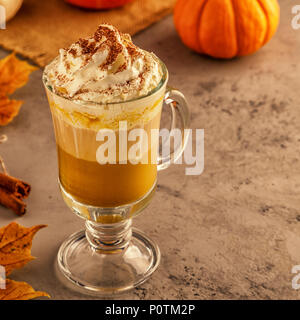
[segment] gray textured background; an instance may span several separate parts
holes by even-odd
[[[227,61],[218,61],[197,55],[182,45],[174,29],[171,16],[134,37],[134,41],[143,48],[153,51],[167,64],[170,72],[170,83],[184,92],[190,104],[192,112],[192,128],[205,128],[205,172],[200,176],[185,176],[183,167],[174,166],[159,174],[159,189],[151,205],[133,222],[159,243],[162,253],[162,260],[159,269],[148,282],[121,298],[142,299],[210,299],[254,298],[261,299],[298,298],[300,294],[291,288],[291,267],[300,263],[300,162],[299,87],[300,32],[291,29],[291,1],[281,0],[282,14],[280,28],[273,40],[259,52],[249,57]],[[33,255],[39,258],[12,274],[12,279],[27,281],[37,289],[49,292],[53,299],[87,299],[91,298],[65,288],[55,277],[53,265],[59,245],[70,234],[82,228],[83,222],[74,216],[63,202],[57,186],[57,160],[50,114],[41,80],[41,71],[36,71],[32,76],[29,84],[15,93],[14,97],[25,101],[18,117],[8,126],[0,129],[0,133],[8,134],[9,141],[0,147],[0,154],[5,158],[11,174],[29,181],[33,188],[28,203],[28,212],[23,218],[16,218],[11,211],[0,207],[0,227],[14,220],[26,226],[43,223],[48,224],[48,228],[41,230],[36,237],[33,246]],[[0,58],[7,53],[0,49]]]

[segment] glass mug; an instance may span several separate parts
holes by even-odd
[[[63,242],[59,250],[57,260],[58,268],[63,275],[84,292],[100,295],[112,295],[123,292],[141,284],[155,271],[159,264],[160,254],[158,246],[143,233],[137,229],[131,228],[132,218],[146,207],[155,193],[157,176],[157,171],[167,168],[171,162],[179,158],[184,150],[188,136],[183,134],[182,142],[169,154],[159,155],[160,140],[158,135],[163,105],[168,105],[171,109],[171,129],[176,128],[176,117],[180,117],[182,134],[189,126],[190,117],[185,97],[178,91],[167,88],[168,72],[162,61],[163,77],[158,86],[147,95],[133,100],[104,104],[69,100],[53,92],[52,88],[44,83],[52,115],[57,147],[59,170],[59,185],[66,204],[80,217],[86,220],[86,230],[75,233]],[[108,163],[109,154],[98,150],[107,141],[98,135],[104,132],[114,133],[113,143],[116,151],[114,155],[117,160],[113,163]],[[128,138],[135,129],[142,129],[146,138],[140,141],[141,149],[147,152],[127,153],[134,144],[134,139],[124,141],[124,133]]]

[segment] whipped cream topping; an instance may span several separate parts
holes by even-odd
[[[153,54],[139,48],[133,44],[130,35],[119,32],[115,27],[105,24],[101,24],[98,28],[93,37],[79,40],[66,49],[60,49],[58,57],[46,67],[44,73],[46,85],[51,87],[52,91],[64,97],[75,100],[105,103],[118,102],[131,100],[147,94],[157,87],[161,80],[163,75],[163,71],[160,63],[157,57]]]

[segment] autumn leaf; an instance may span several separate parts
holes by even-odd
[[[21,267],[34,258],[31,255],[32,240],[37,231],[46,226],[44,225],[39,225],[28,228],[22,226],[14,222],[13,222],[6,226],[7,227],[0,228],[0,265],[4,267],[7,276],[13,270]],[[39,291],[35,291],[30,285],[25,282],[19,282],[9,279],[0,278],[0,300],[28,300],[43,296],[50,297],[47,293]],[[5,287],[1,288],[4,283],[5,283]]]
[[[34,259],[31,253],[32,240],[37,231],[47,226],[45,225],[39,225],[28,228],[22,226],[12,221],[7,227],[0,228],[0,263],[5,269],[7,275],[11,273],[15,269],[22,267],[30,261]]]
[[[8,97],[4,96],[3,95],[2,99],[0,95],[0,126],[2,126],[6,125],[13,120],[13,119],[18,113],[23,102],[22,101],[10,100]]]
[[[25,282],[18,282],[13,280],[7,279],[6,282],[6,288],[4,289],[0,289],[0,300],[26,300],[33,299],[39,297],[45,296],[46,297],[50,297],[47,293],[39,291],[35,291],[30,285]]]
[[[18,113],[23,102],[9,99],[8,95],[12,94],[15,90],[23,86],[28,82],[30,73],[38,68],[32,66],[25,61],[20,60],[15,56],[15,52],[0,60],[0,126],[6,125],[13,120],[13,119]]]
[[[12,94],[15,90],[23,86],[28,82],[30,73],[38,68],[29,64],[25,61],[20,60],[15,56],[15,52],[0,60],[0,96]]]

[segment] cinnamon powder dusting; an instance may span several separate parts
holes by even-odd
[[[72,57],[76,57],[77,55],[77,50],[73,48],[71,48],[68,52],[74,56]]]
[[[162,73],[155,56],[141,49],[133,44],[130,35],[122,33],[112,26],[105,24],[99,26],[93,36],[85,39],[81,38],[66,50],[60,52],[60,60],[56,60],[53,65],[48,67],[51,74],[51,81],[56,82],[58,87],[64,87],[66,90],[66,95],[75,99],[91,101],[108,101],[128,99],[145,94],[151,90],[159,83]],[[56,72],[59,68],[59,64],[63,64],[62,72],[58,74]]]

